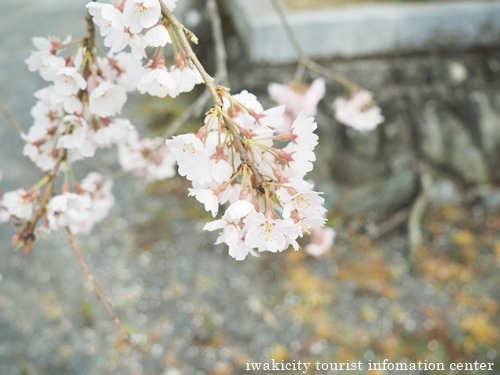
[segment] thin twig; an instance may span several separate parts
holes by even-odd
[[[410,263],[414,261],[418,250],[422,244],[423,240],[421,225],[423,217],[430,202],[430,191],[432,184],[432,179],[429,173],[421,168],[420,169],[421,192],[415,201],[410,211],[408,222],[408,229],[409,257]]]
[[[215,54],[216,72],[215,76],[217,81],[224,85],[228,85],[227,55],[226,49],[224,43],[222,24],[219,10],[217,5],[216,0],[207,0],[207,11],[210,19],[211,29],[214,41],[215,49]]]
[[[207,11],[209,16],[215,48],[215,61],[216,67],[215,80],[224,85],[228,85],[227,55],[224,43],[222,28],[222,24],[217,4],[215,0],[207,0]],[[164,135],[165,138],[169,138],[174,135],[181,126],[191,117],[198,117],[202,114],[204,109],[209,101],[210,97],[209,92],[207,90],[201,95],[178,117],[171,123]]]
[[[84,271],[88,279],[91,283],[94,291],[96,295],[105,307],[106,311],[113,321],[120,332],[124,341],[129,342],[129,335],[127,331],[121,322],[118,316],[113,309],[111,305],[106,298],[100,288],[82,253],[74,235],[70,229],[66,228],[68,239],[72,248],[74,251],[80,264]]]
[[[215,107],[222,115],[222,99],[218,92],[218,87],[211,76],[206,71],[204,67],[198,59],[191,46],[185,34],[185,28],[177,19],[168,8],[166,5],[160,2],[163,14],[170,22],[179,41],[186,55],[201,75],[206,86],[212,98]],[[227,129],[232,136],[236,149],[240,155],[242,161],[249,165],[259,185],[263,183],[263,177],[257,169],[251,162],[251,160],[234,123],[227,118],[226,117],[224,122]]]
[[[33,243],[35,239],[34,233],[36,225],[45,213],[47,203],[53,194],[55,180],[57,175],[59,172],[61,165],[66,158],[67,152],[63,149],[60,153],[52,169],[44,178],[46,182],[45,190],[39,201],[38,208],[35,214],[25,225],[24,229],[21,231],[24,243],[23,243],[25,255],[29,255],[32,249]]]
[[[297,54],[299,59],[305,61],[309,59],[309,58],[300,44],[296,36],[289,23],[280,0],[271,0],[271,2],[276,11],[278,15],[289,40],[293,48]]]
[[[0,111],[7,120],[16,130],[19,134],[23,134],[24,132],[20,124],[10,112],[6,110],[2,104],[0,102]]]
[[[198,117],[202,114],[204,109],[207,105],[210,99],[210,95],[209,91],[204,91],[199,97],[184,110],[182,114],[175,119],[169,126],[164,134],[164,138],[169,138],[174,135],[181,126],[185,124],[186,121],[192,117]]]
[[[206,71],[194,52],[185,33],[185,28],[172,13],[166,5],[162,2],[160,2],[163,15],[170,21],[179,42],[187,57],[199,72],[204,82],[212,97],[213,101],[216,106],[222,106],[222,100],[219,95],[213,79]]]
[[[300,79],[303,73],[303,68],[300,66],[304,66],[320,74],[340,83],[341,84],[351,91],[356,91],[357,86],[340,73],[333,71],[329,68],[317,63],[308,56],[300,44],[287,18],[280,0],[271,0],[271,3],[275,9],[279,17],[286,34],[292,46],[296,53],[299,60],[299,65],[295,74],[295,79]]]

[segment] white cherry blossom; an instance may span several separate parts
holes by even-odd
[[[175,97],[177,94],[177,89],[176,82],[169,71],[163,66],[153,69],[147,69],[138,85],[138,89],[142,94],[147,93],[153,96],[163,98],[167,96]]]
[[[17,219],[24,220],[28,220],[32,217],[34,210],[34,201],[37,195],[32,192],[27,191],[23,189],[16,189],[18,190],[6,192],[3,196],[0,204],[7,212],[11,216]]]
[[[215,244],[219,244],[224,243],[228,245],[229,249],[229,255],[238,260],[244,260],[248,254],[257,255],[251,248],[245,244],[245,233],[242,228],[243,226],[243,219],[250,213],[255,211],[253,204],[245,200],[237,200],[228,207],[221,219],[210,222],[205,225],[203,229],[208,231],[212,231],[222,229]]]
[[[204,204],[205,211],[211,211],[213,218],[217,215],[219,208],[219,198],[215,190],[208,188],[201,189],[197,189],[189,188],[189,196],[194,196],[199,202]]]
[[[55,164],[56,160],[55,154],[53,152],[55,148],[55,140],[44,140],[40,143],[35,144],[33,143],[26,143],[23,149],[23,155],[28,157],[37,167],[44,171],[48,171],[52,169]]]
[[[89,209],[91,216],[91,221],[93,224],[101,221],[107,217],[110,210],[114,203],[114,198],[112,194],[113,181],[110,179],[106,179],[101,175],[95,172],[91,172],[81,181],[80,187],[91,197],[91,204]]]
[[[88,194],[63,193],[63,194],[52,197],[49,201],[47,207],[47,218],[50,230],[55,230],[68,227],[75,233],[85,232],[88,230],[88,226],[85,222],[90,219],[91,200]]]
[[[203,83],[203,79],[198,70],[186,66],[182,68],[173,67],[170,69],[170,73],[173,77],[176,84],[176,95],[170,95],[174,97],[180,93],[185,92],[189,92],[193,90],[194,86],[198,84]]]
[[[155,26],[148,30],[144,37],[144,42],[146,46],[155,47],[163,47],[168,44],[172,43],[170,35],[164,25],[160,24]]]
[[[380,108],[374,104],[371,93],[363,89],[359,89],[358,91],[348,98],[340,97],[335,100],[333,104],[333,108],[335,112],[335,118],[341,123],[362,132],[371,131],[384,121]]]
[[[77,94],[81,90],[86,89],[87,83],[75,67],[64,67],[59,69],[54,80],[54,85],[56,93],[63,96],[67,96]]]
[[[101,126],[94,134],[94,140],[96,144],[100,147],[108,147],[114,144],[123,144],[128,142],[130,138],[134,136],[135,132],[135,129],[128,119],[115,118],[111,121],[107,121],[103,124]]]
[[[59,126],[62,131],[62,135],[58,139],[56,147],[58,148],[73,149],[78,149],[82,147],[85,143],[87,136],[88,132],[87,128],[87,124],[83,118],[73,115],[66,115]]]
[[[320,100],[324,97],[326,89],[325,80],[322,78],[318,78],[310,84],[296,84],[286,85],[275,83],[270,83],[268,86],[268,91],[270,98],[277,103],[285,106],[286,110],[291,116],[293,121],[299,114],[301,114],[306,117],[315,116],[317,112],[317,106]]]
[[[106,117],[115,115],[120,113],[127,99],[126,91],[120,86],[109,81],[105,81],[101,83],[91,92],[89,100],[89,108],[92,114],[102,117]]]
[[[324,227],[326,228],[314,228],[312,231],[312,238],[310,243],[306,247],[306,252],[310,255],[314,257],[320,257],[326,254],[328,250],[332,247],[333,243],[336,233],[332,228]]]
[[[178,172],[181,176],[185,176],[189,181],[196,181],[201,184],[208,184],[212,179],[208,172],[210,165],[210,159],[207,150],[201,140],[195,135],[195,134],[190,133],[176,136],[165,142],[172,152],[178,165]]]
[[[116,7],[112,4],[106,4],[95,2],[91,2],[85,5],[93,19],[93,21],[98,27],[99,25],[100,35],[104,37],[110,34],[114,30],[124,30],[123,13]]]
[[[176,173],[174,167],[175,163],[174,156],[169,148],[165,146],[163,139],[158,137],[153,139],[147,138],[142,138],[134,131],[130,136],[127,142],[119,145],[119,160],[120,164],[124,170],[132,173],[138,176],[144,177],[149,181],[161,180],[172,176]]]
[[[159,20],[161,15],[161,8],[158,0],[129,0],[125,2],[123,14],[125,26],[129,28],[132,33],[139,33],[145,28],[150,28],[156,24]]]
[[[247,232],[245,238],[245,243],[248,247],[257,248],[260,252],[265,251],[280,252],[286,249],[289,245],[293,245],[295,249],[299,247],[296,240],[301,234],[300,227],[289,219],[275,219],[271,217],[267,217],[261,212],[251,212],[244,220],[245,226],[244,228]]]
[[[44,80],[49,81],[53,81],[55,78],[59,70],[65,66],[65,62],[64,58],[55,55],[48,51],[37,51],[32,53],[25,61],[28,66],[28,69],[32,72],[39,71],[40,75]]]
[[[104,58],[98,58],[97,60],[104,79],[114,82],[120,86],[128,92],[137,90],[137,86],[141,79],[144,71],[141,60],[133,56],[131,53],[122,52],[115,55],[111,55]]]

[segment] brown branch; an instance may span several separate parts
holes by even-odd
[[[207,9],[211,25],[211,29],[214,41],[216,58],[215,59],[216,69],[215,80],[225,85],[228,85],[227,55],[223,38],[222,25],[217,4],[215,0],[207,0]],[[207,105],[210,96],[208,91],[206,91],[201,95],[177,118],[170,125],[164,135],[167,138],[171,137],[189,118],[193,116],[197,117],[201,115],[204,107]]]
[[[59,171],[60,167],[62,163],[66,158],[67,153],[66,150],[63,150],[57,159],[55,164],[49,174],[44,177],[47,180],[45,190],[42,196],[39,201],[39,206],[34,216],[27,222],[22,231],[21,229],[23,244],[25,253],[27,256],[31,252],[33,243],[35,239],[34,233],[36,225],[40,219],[45,213],[47,204],[49,200],[53,194],[55,179]]]
[[[129,343],[129,335],[127,331],[121,322],[118,316],[113,309],[113,308],[104,295],[100,288],[81,251],[74,235],[70,229],[66,228],[68,239],[72,248],[76,255],[79,262],[92,286],[95,293],[98,298],[102,303],[106,311],[113,321],[120,332],[124,341]]]
[[[213,79],[206,71],[203,66],[198,59],[191,46],[186,36],[184,26],[177,19],[163,2],[160,2],[163,15],[166,17],[172,26],[180,44],[185,53],[187,57],[195,67],[201,75],[204,82],[212,97],[213,101],[216,106],[222,106],[222,101],[217,91],[217,89]]]
[[[211,76],[206,71],[194,52],[186,36],[184,26],[177,19],[168,8],[167,6],[160,2],[163,14],[168,20],[172,26],[181,46],[189,60],[191,61],[202,77],[205,84],[212,97],[215,108],[216,106],[222,115],[222,99],[218,92],[218,88]],[[259,184],[263,184],[263,177],[257,169],[252,163],[245,148],[235,125],[232,121],[224,121],[225,124],[229,132],[232,136],[237,150],[243,162],[249,165]]]
[[[421,226],[423,217],[431,200],[432,177],[429,172],[424,169],[424,167],[419,165],[420,175],[421,192],[415,201],[410,211],[407,227],[408,231],[409,257],[410,264],[416,260],[417,252],[421,247],[423,240],[422,230]]]
[[[355,92],[358,86],[353,83],[341,74],[330,69],[314,61],[305,53],[289,23],[280,0],[270,0],[277,13],[288,38],[299,59],[299,65],[296,74],[297,79],[303,72],[301,66],[304,66],[320,74],[340,83],[348,89]]]
[[[207,0],[207,9],[210,21],[211,27],[211,31],[213,36],[215,48],[215,54],[216,72],[215,76],[217,81],[224,85],[228,85],[227,53],[225,48],[222,28],[222,24],[219,11],[216,0]]]
[[[17,131],[20,134],[24,133],[24,132],[20,124],[10,112],[0,103],[0,111],[7,120]]]

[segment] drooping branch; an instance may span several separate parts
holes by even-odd
[[[222,24],[219,11],[216,0],[207,0],[207,9],[210,21],[211,26],[211,30],[214,42],[215,50],[215,56],[216,72],[215,76],[217,81],[224,85],[228,85],[227,53],[225,48],[223,35],[222,28]]]
[[[215,64],[216,66],[215,81],[219,82],[224,85],[228,85],[227,55],[224,43],[222,28],[222,24],[217,4],[215,0],[208,0],[206,6],[211,26],[211,30],[215,48]],[[166,139],[173,136],[176,132],[187,120],[193,116],[200,116],[209,101],[210,97],[209,91],[204,91],[184,112],[171,123],[164,135]]]
[[[183,48],[184,52],[189,60],[199,72],[204,82],[212,97],[213,102],[217,106],[222,106],[222,100],[217,91],[217,89],[213,79],[206,71],[204,67],[199,60],[191,47],[190,43],[185,33],[185,29],[183,25],[173,14],[163,2],[160,2],[163,15],[166,17],[172,26],[182,48]]]
[[[358,85],[356,85],[341,74],[330,69],[316,62],[309,57],[300,44],[287,18],[282,5],[281,0],[270,0],[280,19],[280,21],[292,46],[296,53],[299,60],[299,64],[295,76],[295,80],[300,80],[304,71],[303,67],[306,67],[315,72],[338,82],[351,91],[356,91]]]
[[[168,8],[168,7],[161,2],[162,12],[172,26],[177,37],[187,57],[199,72],[211,96],[214,103],[214,107],[218,109],[222,115],[222,99],[219,93],[219,89],[214,80],[206,71],[194,52],[186,35],[184,26],[178,20]],[[264,179],[256,167],[252,163],[247,151],[242,141],[241,136],[237,130],[235,124],[226,117],[224,123],[232,137],[237,151],[240,155],[242,161],[249,166],[255,176],[259,185],[263,183]],[[225,51],[219,50],[218,60],[225,63]],[[215,29],[220,28],[220,23],[214,26]],[[218,38],[222,37],[221,31]],[[222,72],[225,68],[220,68]],[[222,87],[220,90],[223,91]]]
[[[27,255],[31,252],[35,236],[34,234],[36,226],[39,220],[44,216],[49,199],[52,197],[54,189],[55,180],[58,173],[63,162],[66,158],[67,154],[66,150],[64,150],[59,152],[58,158],[56,160],[55,164],[49,173],[44,178],[42,181],[46,183],[45,189],[43,194],[39,201],[39,206],[35,214],[25,225],[23,230],[21,231],[22,235],[21,242],[24,247],[25,254]]]
[[[129,342],[129,335],[127,331],[121,322],[118,316],[111,305],[106,298],[100,288],[82,253],[74,235],[70,229],[66,227],[67,235],[68,239],[72,248],[76,255],[79,262],[85,273],[87,278],[92,285],[94,292],[98,298],[104,306],[106,311],[113,321],[120,332],[124,341]]]

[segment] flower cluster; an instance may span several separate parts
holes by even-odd
[[[33,38],[36,49],[27,60],[30,71],[39,71],[41,76],[51,84],[36,92],[35,96],[38,100],[31,112],[35,121],[26,134],[21,134],[26,143],[23,151],[38,167],[45,171],[51,170],[61,158],[70,163],[86,158],[94,156],[97,149],[109,147],[113,145],[123,145],[137,141],[137,132],[128,119],[115,117],[120,114],[127,100],[127,93],[137,88],[144,71],[140,60],[125,52],[105,57],[95,57],[92,51],[85,46],[80,46],[69,52],[73,44],[69,37],[63,40],[54,37],[48,38]],[[66,56],[61,56],[66,51]]]
[[[128,0],[126,1],[115,1],[111,4],[105,4],[93,2],[88,3],[87,7],[94,20],[95,24],[99,26],[101,36],[103,36],[105,46],[109,47],[111,53],[118,53],[130,46],[132,56],[140,60],[147,57],[146,48],[151,47],[156,49],[152,58],[143,68],[137,83],[137,88],[140,92],[163,98],[167,96],[175,97],[181,93],[191,91],[195,85],[203,81],[197,70],[192,68],[181,48],[176,47],[175,63],[167,67],[163,53],[164,47],[168,44],[178,44],[177,40],[170,35],[168,24],[162,16],[162,6],[171,11],[175,8],[176,0]]]
[[[273,82],[268,85],[268,93],[271,99],[280,105],[284,105],[285,109],[286,119],[285,124],[290,125],[296,117],[300,114],[307,117],[316,115],[318,103],[325,96],[326,86],[324,78],[318,78],[310,84],[297,83],[293,83],[290,85],[286,85]]]
[[[52,230],[68,227],[75,233],[88,233],[94,226],[105,218],[113,204],[114,200],[111,190],[113,185],[112,181],[92,171],[84,178],[80,184],[75,183],[74,192],[69,192],[68,186],[63,186],[62,193],[45,199],[46,195],[41,193],[40,189],[36,186],[28,190],[20,189],[3,194],[0,204],[0,217],[5,220],[10,220],[22,224],[22,228],[13,241],[22,245],[30,237]],[[34,229],[35,221],[43,218],[43,224]]]
[[[218,242],[229,245],[229,254],[237,260],[265,251],[280,252],[291,246],[298,250],[300,237],[312,232],[323,239],[334,238],[329,231],[321,232],[325,219],[324,199],[304,177],[312,170],[318,138],[314,118],[318,102],[325,95],[325,83],[323,79],[291,89],[275,84],[269,88],[272,97],[283,105],[265,110],[254,95],[246,91],[231,96],[228,89],[216,86],[195,57],[185,36],[191,34],[181,26],[171,13],[177,0],[112,0],[108,4],[93,2],[87,4],[89,15],[89,35],[81,41],[53,37],[32,39],[36,49],[26,61],[30,70],[38,72],[48,85],[34,94],[38,100],[32,111],[34,123],[22,137],[27,142],[22,152],[47,174],[38,184],[28,190],[20,189],[3,194],[0,205],[0,219],[7,218],[22,225],[15,241],[29,249],[34,236],[40,232],[67,228],[74,233],[88,233],[94,225],[104,219],[112,206],[111,182],[93,172],[80,182],[75,178],[71,165],[76,161],[93,156],[98,149],[117,145],[120,165],[125,170],[152,182],[174,176],[176,162],[179,174],[191,181],[190,196],[194,196],[215,218],[224,207],[220,218],[205,224],[205,230],[219,230]],[[161,138],[142,138],[127,118],[120,117],[129,93],[133,91],[160,97],[175,97],[203,82],[209,87],[215,104],[205,117],[203,126],[195,133],[181,134],[165,141]],[[108,56],[97,56],[90,19],[96,24],[109,52]],[[56,194],[56,179],[60,171],[65,171],[65,180]],[[164,53],[168,45],[172,45],[173,60],[169,65]],[[319,255],[326,242],[318,240],[313,255]]]
[[[350,94],[346,97],[339,97],[334,101],[332,106],[335,114],[335,119],[340,123],[362,132],[372,131],[380,124],[384,121],[381,110],[374,101],[371,93],[364,89],[355,87],[351,84],[346,84]],[[323,78],[318,78],[310,84],[304,84],[294,83],[286,85],[271,82],[268,86],[268,93],[271,99],[277,103],[285,106],[287,118],[286,125],[292,122],[296,117],[300,113],[307,116],[316,116],[317,108],[319,102],[325,95],[325,82]]]
[[[114,199],[111,191],[113,184],[112,180],[107,179],[95,172],[90,172],[82,181],[76,193],[66,192],[52,197],[49,201],[47,207],[47,217],[48,226],[51,230],[55,230],[69,226],[73,233],[89,233],[95,224],[100,222],[107,217],[108,213],[114,202]]]
[[[89,26],[89,35],[81,40],[53,37],[33,37],[34,50],[26,61],[29,71],[38,72],[48,85],[34,94],[38,101],[32,109],[33,124],[22,136],[26,143],[22,152],[47,174],[34,187],[5,193],[0,208],[0,219],[18,222],[21,228],[13,242],[25,246],[28,252],[36,233],[68,227],[75,233],[87,233],[96,223],[104,218],[113,202],[110,183],[94,174],[79,183],[74,176],[71,165],[76,161],[94,156],[98,149],[118,145],[120,163],[124,169],[152,181],[173,176],[175,162],[162,139],[141,138],[129,120],[120,116],[129,92],[137,90],[164,96],[164,87],[168,87],[168,95],[175,96],[181,92],[191,90],[201,79],[186,61],[185,54],[179,53],[174,64],[163,78],[167,83],[152,78],[152,72],[158,73],[164,62],[163,47],[172,41],[162,15],[162,7],[172,11],[176,1],[140,0],[126,0],[105,4],[90,2],[87,7],[111,51],[107,56],[97,56],[93,28]],[[55,179],[62,170],[66,176],[60,195],[55,195]],[[148,48],[155,49],[152,58],[147,59]],[[130,53],[123,50],[130,46]],[[41,226],[37,227],[39,221],[44,221]]]
[[[335,100],[333,104],[333,108],[335,113],[335,118],[341,123],[362,132],[372,131],[385,120],[381,113],[381,109],[374,103],[371,93],[363,89],[359,88],[357,91],[348,97],[340,97]]]
[[[223,104],[212,108],[205,117],[204,125],[198,132],[176,136],[166,142],[177,160],[179,173],[192,182],[192,187],[189,191],[215,218],[221,205],[229,204],[222,217],[205,225],[204,230],[220,230],[217,243],[226,243],[229,247],[229,254],[237,260],[242,260],[249,254],[256,255],[262,251],[281,252],[290,246],[299,250],[298,238],[314,228],[323,226],[325,210],[321,194],[312,190],[313,186],[304,180],[304,176],[312,170],[315,159],[314,149],[318,142],[318,137],[314,132],[317,126],[312,117],[299,116],[286,132],[282,130],[285,119],[283,106],[265,110],[255,96],[246,91],[231,96],[227,91],[220,89],[219,94],[223,99]]]

